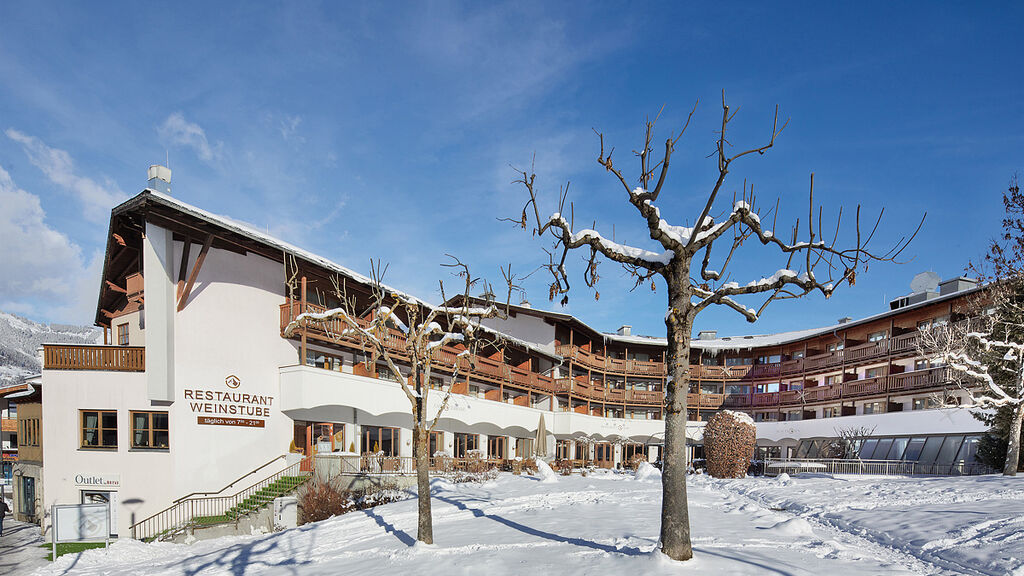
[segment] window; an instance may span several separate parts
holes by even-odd
[[[533,446],[534,440],[533,438],[517,438],[515,447],[516,449],[516,457],[523,458],[529,458],[533,456],[534,452]]]
[[[792,356],[793,359],[801,359],[805,357],[805,352],[801,350],[793,353]]]
[[[927,359],[919,359],[915,361],[914,370],[925,370],[931,368],[931,362]]]
[[[842,350],[845,348],[845,342],[837,342],[839,343],[834,343],[827,345],[826,350],[829,352],[834,352]]]
[[[726,360],[726,366],[735,366],[750,365],[752,362],[752,358],[747,357],[747,358],[732,357],[728,357]]]
[[[757,359],[757,364],[764,364],[777,363],[781,362],[781,355],[766,355],[764,356],[759,356]]]
[[[884,412],[883,403],[881,402],[873,402],[869,403],[865,403],[863,407],[863,414],[875,414]]]
[[[873,332],[868,335],[868,342],[877,342],[883,340],[887,337],[887,333],[886,329],[881,331]]]
[[[629,463],[630,463],[637,459],[647,459],[647,453],[646,446],[642,444],[626,444],[623,448],[623,461]]]
[[[555,450],[555,458],[561,460],[569,459],[570,453],[569,455],[570,440],[557,440]]]
[[[731,395],[746,395],[750,393],[750,389],[749,385],[726,385],[726,394]]]
[[[132,431],[132,448],[147,448],[165,449],[169,447],[168,412],[147,412],[139,411],[131,413]]]
[[[129,343],[129,338],[128,323],[124,323],[117,326],[118,336],[118,345],[123,346],[127,346]]]
[[[454,446],[454,456],[458,458],[466,458],[469,452],[478,450],[478,443],[479,439],[478,435],[465,433],[455,433],[454,437],[455,441]]]
[[[507,456],[507,438],[503,436],[488,436],[488,457],[492,459],[505,459]]]
[[[399,450],[399,428],[368,426],[362,426],[362,445],[364,452],[383,453],[384,456],[398,456]]]
[[[825,378],[825,385],[839,384],[843,382],[843,377],[842,373],[837,375],[830,375]]]
[[[838,407],[825,407],[823,410],[823,418],[837,417],[841,415],[841,409]]]
[[[433,456],[439,453],[444,454],[444,447],[443,432],[439,431],[434,431],[429,433],[428,444],[428,455]]]
[[[39,423],[39,418],[32,418],[30,419],[22,419],[18,421],[18,432],[16,438],[12,439],[12,447],[17,447],[17,445],[26,446],[40,446]]]
[[[314,423],[312,426],[312,442],[316,453],[328,453],[336,451],[341,451],[345,449],[345,443],[344,424],[340,423]]]
[[[307,356],[306,365],[313,366],[328,370],[337,371],[341,371],[343,365],[343,361],[341,357],[328,354],[315,350],[307,350]]]
[[[943,315],[933,319],[920,321],[917,324],[917,330],[926,330],[932,327],[939,327],[948,325],[950,321],[950,315]]]
[[[377,370],[377,378],[383,380],[387,380],[395,382],[399,381],[397,377],[391,370],[388,366],[380,365],[376,367]]]
[[[597,443],[595,446],[595,460],[600,463],[610,466],[613,461],[613,446],[609,443]]]
[[[921,410],[932,409],[941,407],[941,403],[940,399],[932,396],[926,397],[914,398],[912,402],[912,410]]]
[[[93,411],[81,410],[81,448],[117,448],[117,411]]]
[[[865,378],[876,378],[884,376],[884,367],[875,367],[873,368],[869,368],[865,370]]]

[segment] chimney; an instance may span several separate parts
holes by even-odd
[[[617,334],[621,336],[631,336],[631,325],[623,325],[617,330]]]
[[[170,185],[171,179],[171,170],[165,166],[159,165],[151,165],[147,172],[148,181],[147,188],[160,193],[169,195],[171,191]]]
[[[852,321],[852,317],[847,316],[838,319],[838,324],[845,324]]]
[[[711,340],[717,338],[717,330],[703,330],[698,332],[698,340]]]

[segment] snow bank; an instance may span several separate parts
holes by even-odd
[[[780,522],[766,529],[772,532],[792,537],[811,537],[814,535],[812,527],[808,521],[799,517],[795,517]]]
[[[538,475],[542,483],[554,483],[558,482],[558,476],[545,461],[537,459]]]
[[[264,576],[332,576],[339,573],[371,573],[375,576],[474,574],[509,576],[537,573],[666,576],[688,573],[759,575],[765,574],[871,576],[882,574],[966,574],[992,576],[1020,575],[1024,549],[1024,478],[981,477],[965,478],[803,477],[784,484],[770,478],[716,480],[694,475],[687,479],[695,558],[682,567],[657,553],[661,498],[661,484],[634,481],[632,476],[605,471],[590,475],[561,477],[555,485],[504,473],[488,484],[433,482],[434,546],[416,545],[417,500],[409,499],[267,535],[233,536],[195,542],[191,546],[163,543],[147,544],[123,538],[109,548],[64,556],[35,572],[35,576],[199,576],[253,574]],[[14,572],[26,573],[18,563]]]
[[[648,462],[641,462],[635,471],[634,476],[635,480],[639,481],[654,480],[661,480],[661,471]]]
[[[786,473],[784,472],[776,476],[776,481],[782,484],[787,484],[791,482],[791,477]]]

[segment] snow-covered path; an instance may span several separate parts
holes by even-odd
[[[698,476],[694,482],[713,490],[723,490],[749,497],[764,508],[781,509],[807,519],[816,525],[862,537],[869,543],[913,557],[950,573],[994,575],[1024,575],[1024,478],[1011,478],[995,475],[968,478],[940,477],[903,478],[844,476],[834,478],[804,474],[793,478],[771,479],[716,480]]]
[[[43,542],[39,527],[33,524],[15,521],[9,516],[5,519],[3,534],[0,538],[0,574],[6,575],[17,576],[28,574],[34,569],[49,564],[45,557],[50,551],[40,547]]]
[[[638,480],[628,475],[601,473],[560,478],[554,484],[506,474],[484,485],[434,482],[434,546],[414,545],[416,509],[412,499],[271,535],[223,538],[186,545],[118,542],[108,550],[88,551],[77,558],[66,556],[36,573],[131,576],[142,574],[369,574],[380,576],[407,574],[517,574],[555,570],[561,574],[668,574],[691,573],[756,574],[951,574],[962,573],[1007,574],[1019,570],[1024,544],[1013,518],[1024,516],[1022,495],[1002,499],[1002,493],[1022,485],[992,477],[982,479],[752,479],[721,481],[691,475],[689,496],[696,558],[682,566],[665,560],[655,550],[659,526],[660,477]],[[956,503],[962,516],[925,513],[929,508],[948,510]],[[971,548],[969,552],[955,552],[957,543]],[[923,489],[928,480],[940,481]]]

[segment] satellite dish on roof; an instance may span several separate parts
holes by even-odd
[[[941,277],[936,273],[932,271],[927,271],[915,275],[910,284],[912,293],[928,292],[932,292],[936,291],[941,280]]]

